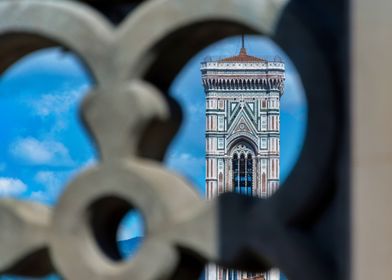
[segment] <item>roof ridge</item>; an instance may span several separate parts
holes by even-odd
[[[239,54],[238,55],[225,58],[222,59],[217,62],[266,62],[266,60],[255,56],[248,55],[245,47],[242,47]]]

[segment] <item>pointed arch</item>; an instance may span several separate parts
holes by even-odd
[[[253,185],[254,187],[253,178],[253,168],[254,170],[253,163],[253,158],[251,154],[250,153],[247,155],[246,162],[246,189],[247,195],[251,196],[253,193]]]
[[[232,145],[230,149],[231,149],[232,178],[232,189],[234,192],[249,196],[252,196],[255,192],[254,188],[256,187],[254,181],[253,170],[254,172],[254,158],[256,154],[254,147],[245,140],[241,139],[235,143],[237,144]]]
[[[232,181],[232,190],[236,193],[239,187],[239,169],[238,154],[236,153],[235,152],[232,158],[232,172],[233,176]]]
[[[258,140],[256,139],[254,140],[249,137],[245,135],[238,136],[236,136],[232,139],[227,143],[228,149],[230,155],[233,156],[236,151],[236,149],[235,149],[239,144],[243,144],[248,147],[248,149],[254,154],[252,155],[256,155],[256,151],[258,150],[258,146],[255,140]]]

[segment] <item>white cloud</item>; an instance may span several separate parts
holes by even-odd
[[[50,121],[53,122],[50,129],[51,133],[54,133],[65,130],[69,126],[70,117],[69,113],[75,108],[84,96],[89,87],[85,84],[75,89],[66,89],[60,90],[56,92],[52,92],[41,96],[37,99],[29,100],[28,103],[31,108],[34,115],[40,117],[44,119],[51,117]]]
[[[27,186],[20,180],[15,178],[12,178],[0,177],[0,196],[17,196],[21,194],[27,190]]]
[[[49,187],[49,189],[53,189],[53,187],[55,187],[59,185],[59,181],[60,181],[54,172],[48,171],[41,171],[37,173],[35,177],[35,181]]]
[[[41,117],[46,117],[50,115],[60,115],[69,111],[71,108],[73,106],[80,101],[88,87],[87,85],[80,86],[80,88],[62,91],[63,92],[58,92],[42,95],[39,99],[30,101],[33,108],[35,114]]]
[[[32,200],[46,204],[50,204],[56,201],[60,195],[66,182],[65,174],[60,172],[44,171],[39,171],[35,176],[33,180],[44,187],[44,189],[38,191],[32,192],[31,197]]]
[[[48,140],[40,141],[32,137],[22,138],[15,141],[10,147],[10,152],[14,157],[24,161],[28,164],[37,165],[71,165],[72,161],[68,150],[62,143],[52,140]]]
[[[97,163],[93,157],[79,167],[73,168],[72,170],[65,172],[61,172],[48,170],[44,170],[37,172],[33,179],[37,183],[42,187],[40,189],[31,193],[30,198],[31,200],[45,204],[52,204],[56,202],[60,196],[68,182],[69,182],[82,171]]]

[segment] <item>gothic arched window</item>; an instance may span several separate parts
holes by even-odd
[[[238,193],[251,196],[253,193],[253,188],[254,184],[253,179],[253,159],[251,150],[244,145],[239,145],[235,151],[232,158],[232,166],[233,176],[232,180],[233,184],[233,191]]]
[[[243,154],[241,154],[239,164],[239,169],[240,175],[239,173],[240,181],[240,193],[243,194],[247,194],[246,191],[246,184],[247,180],[246,175],[246,169],[245,164],[246,166],[245,155]]]
[[[230,280],[237,280],[237,271],[233,270],[230,270],[229,279]]]
[[[252,195],[253,181],[253,162],[251,154],[248,154],[247,158],[246,167],[246,174],[247,180],[246,185],[247,191],[247,195]]]
[[[236,154],[235,153],[232,160],[233,172],[233,191],[235,192],[239,192],[239,170],[238,155]]]

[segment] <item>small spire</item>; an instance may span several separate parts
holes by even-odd
[[[242,34],[242,43],[241,47],[240,54],[247,54],[247,52],[245,46],[245,36],[246,35]]]

